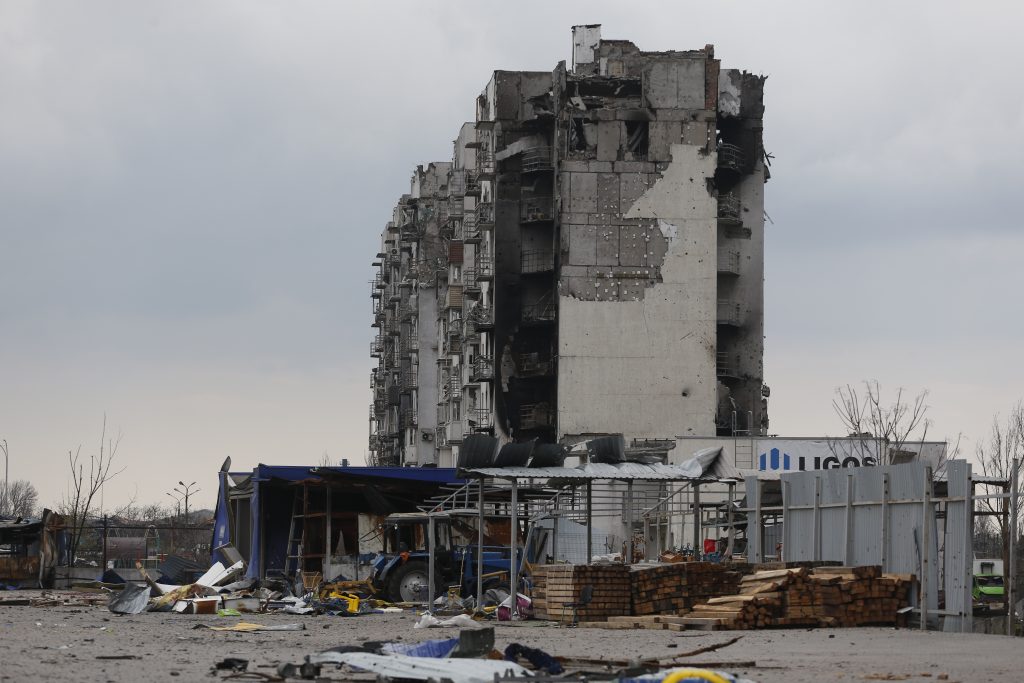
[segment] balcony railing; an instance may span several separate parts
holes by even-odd
[[[728,352],[716,352],[716,372],[717,376],[725,378],[734,378],[738,376],[735,366]]]
[[[465,182],[465,196],[479,196],[481,191],[480,179],[478,174],[472,171],[466,171]]]
[[[554,372],[554,361],[549,357],[542,356],[536,353],[520,354],[518,361],[518,375],[522,377],[538,377],[551,376]]]
[[[530,273],[536,273],[549,272],[554,269],[554,255],[551,251],[545,250],[528,250],[521,253],[521,272],[525,274]]]
[[[740,274],[740,253],[737,251],[725,251],[719,253],[717,269],[718,273],[736,275]]]
[[[551,426],[552,422],[552,413],[550,405],[546,403],[525,403],[520,406],[520,429],[536,429]]]
[[[418,336],[411,334],[407,334],[400,337],[400,350],[403,357],[407,358],[419,351]]]
[[[462,224],[462,230],[463,238],[466,243],[480,243],[481,237],[477,221],[477,215],[475,211],[471,211],[464,214]]]
[[[721,142],[718,146],[718,168],[732,171],[738,173],[744,173],[746,166],[746,159],[742,148],[736,145]]]
[[[735,193],[724,193],[719,195],[718,200],[717,217],[721,220],[725,221],[742,222],[741,213],[741,203],[739,198]]]
[[[476,408],[468,411],[467,418],[469,427],[475,431],[484,431],[493,428],[494,424],[492,411],[488,408]]]
[[[739,326],[742,321],[740,304],[731,300],[718,300],[717,305],[717,319],[718,323],[724,325]]]
[[[370,353],[371,357],[379,357],[383,353],[384,347],[384,342],[383,338],[378,336],[373,339],[370,344]]]
[[[482,230],[492,228],[494,224],[494,205],[490,202],[483,202],[478,204],[476,210],[478,227]]]
[[[418,365],[413,365],[410,369],[403,373],[402,378],[402,388],[407,392],[418,388]]]
[[[417,427],[418,422],[417,414],[415,410],[410,409],[402,411],[400,415],[400,426],[404,429]]]
[[[553,220],[553,203],[551,195],[527,195],[524,193],[521,203],[521,222],[527,223],[534,222],[544,222]]]
[[[556,308],[554,302],[545,302],[526,305],[522,308],[522,318],[523,322],[550,322],[555,320],[556,312]]]
[[[470,376],[471,380],[476,381],[488,381],[493,379],[494,375],[494,365],[491,359],[483,357],[479,357],[474,362]]]
[[[479,148],[477,154],[477,163],[479,175],[481,179],[488,179],[493,177],[496,171],[494,156],[492,150],[485,148]]]
[[[551,148],[546,146],[541,146],[528,149],[522,153],[522,172],[527,173],[549,171],[553,169],[552,162]]]

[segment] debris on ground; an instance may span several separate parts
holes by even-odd
[[[219,626],[203,623],[194,625],[193,629],[205,629],[216,631],[251,632],[258,631],[299,631],[307,629],[304,624],[285,624],[275,625],[261,624],[246,622],[239,622],[231,626]]]

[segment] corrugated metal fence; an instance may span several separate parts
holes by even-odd
[[[782,552],[784,561],[838,561],[846,565],[881,565],[885,572],[916,574],[927,597],[924,617],[945,615],[944,630],[971,631],[971,539],[971,467],[965,461],[951,461],[947,467],[948,497],[934,498],[931,468],[920,462],[887,466],[834,469],[782,474]],[[762,561],[765,540],[756,478],[747,478],[747,501],[759,503],[748,508],[748,556],[752,562]],[[946,512],[941,541],[936,517],[937,505]],[[946,608],[939,612],[939,591],[944,589]],[[940,553],[944,561],[940,572]]]

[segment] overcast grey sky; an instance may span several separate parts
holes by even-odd
[[[11,446],[11,477],[33,479],[46,503],[55,504],[67,486],[67,450],[96,451],[102,417],[124,433],[118,457],[127,468],[105,492],[108,508],[129,498],[159,502],[181,477],[200,481],[199,505],[212,505],[218,465],[229,454],[236,466],[314,463],[324,454],[361,462],[367,439],[371,265],[380,231],[416,164],[450,158],[452,141],[493,69],[550,69],[569,56],[571,24],[602,23],[605,37],[631,39],[644,50],[693,49],[712,42],[723,65],[767,74],[765,144],[775,158],[766,199],[766,379],[772,388],[771,432],[787,435],[838,434],[830,403],[836,386],[872,377],[888,388],[931,389],[932,435],[982,436],[994,412],[1005,411],[1024,394],[1020,255],[1024,248],[1017,201],[1024,176],[1024,94],[1020,87],[1022,5],[992,2],[683,2],[349,3],[320,1],[68,2],[0,0],[0,434]]]

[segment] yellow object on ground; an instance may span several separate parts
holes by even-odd
[[[729,683],[724,677],[713,671],[702,669],[683,669],[672,672],[662,680],[662,683],[678,683],[682,681],[690,680],[694,679],[706,681],[709,683]]]

